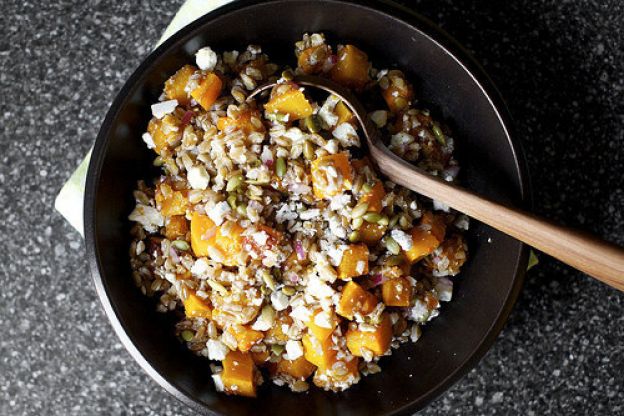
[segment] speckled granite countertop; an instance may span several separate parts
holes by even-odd
[[[65,415],[118,414],[185,415],[192,413],[167,394],[141,370],[117,340],[102,311],[90,281],[81,238],[52,208],[54,196],[90,147],[113,96],[158,38],[183,0],[100,1],[96,0],[39,2],[10,0],[2,2],[0,49],[0,124],[2,151],[0,155],[0,234],[4,238],[0,258],[0,415]],[[437,22],[472,51],[498,85],[509,104],[528,155],[534,186],[536,211],[567,224],[583,227],[624,245],[624,4],[619,0],[520,0],[507,2],[424,0],[405,2]],[[528,274],[526,287],[502,335],[483,362],[421,414],[427,415],[562,414],[624,414],[624,296],[543,255],[541,264]]]

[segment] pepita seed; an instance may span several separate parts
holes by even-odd
[[[247,216],[247,208],[246,204],[241,204],[236,207],[236,210],[239,215],[244,217]]]
[[[317,116],[313,115],[311,115],[305,119],[304,123],[309,132],[313,133],[317,133],[321,130],[321,126]]]
[[[378,225],[387,226],[389,225],[389,220],[388,216],[384,216],[386,215],[382,216],[381,217],[377,222]]]
[[[271,274],[266,270],[264,270],[262,274],[262,278],[265,283],[272,291],[276,291],[276,283]]]
[[[271,350],[274,355],[279,356],[282,354],[285,348],[283,345],[276,344],[272,344],[274,345],[271,345]]]
[[[220,283],[213,280],[207,280],[207,282],[212,289],[220,293],[225,295],[228,292],[226,288]]]
[[[190,330],[184,330],[183,332],[182,330],[181,336],[184,341],[189,342],[193,339],[194,335],[194,332]]]
[[[363,193],[367,193],[371,192],[375,185],[376,184],[371,182],[367,182],[362,185],[361,190]]]
[[[400,215],[396,214],[398,215],[394,215],[390,220],[388,226],[389,228],[393,228],[398,222],[400,217]]]
[[[157,156],[154,160],[153,162],[153,166],[160,167],[165,163],[163,158],[161,156]]]
[[[286,81],[292,81],[294,78],[294,74],[292,70],[288,69],[282,72],[281,77]]]
[[[295,294],[296,290],[291,286],[286,286],[282,288],[282,292],[287,296],[291,296]]]
[[[370,223],[379,223],[379,221],[383,218],[381,214],[376,213],[372,212],[368,212],[361,216],[366,221]]]
[[[401,249],[400,245],[391,237],[387,236],[384,240],[385,245],[389,252],[394,255],[398,255],[400,253]]]
[[[237,175],[229,179],[227,184],[226,189],[227,192],[231,192],[235,190],[243,183],[243,179],[242,175]]]
[[[358,218],[363,216],[368,213],[367,212],[369,205],[367,202],[359,202],[353,209],[351,213],[352,218]],[[375,222],[373,221],[369,221],[369,220],[365,218],[366,220],[370,222]]]
[[[278,158],[275,165],[276,171],[277,176],[281,178],[285,175],[286,171],[286,162],[284,158]]]
[[[399,220],[399,224],[400,226],[403,230],[407,229],[411,227],[411,220],[405,215],[401,215]]]
[[[232,209],[236,209],[237,195],[235,194],[231,194],[227,197],[227,201],[229,205]]]
[[[433,124],[432,130],[437,141],[442,145],[446,145],[446,142],[445,135],[437,124]]]
[[[386,265],[391,267],[393,266],[397,266],[403,263],[404,259],[405,258],[401,255],[394,255],[389,257],[388,257],[385,263]]]
[[[355,218],[352,222],[352,228],[355,230],[359,229],[363,224],[364,220],[360,217],[361,218]]]
[[[186,241],[182,240],[177,240],[172,242],[172,246],[177,249],[182,251],[186,251],[190,249],[190,247],[188,243]]]
[[[350,242],[355,242],[359,241],[360,237],[360,235],[359,231],[355,230],[349,234],[348,238]]]

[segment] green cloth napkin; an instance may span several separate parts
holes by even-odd
[[[62,214],[65,219],[83,236],[83,209],[84,191],[86,178],[91,152],[90,150],[83,160],[60,191],[55,200],[55,209]],[[217,8],[229,3],[234,0],[187,0],[181,7],[168,26],[160,39],[156,45],[156,47],[175,33],[193,21]]]

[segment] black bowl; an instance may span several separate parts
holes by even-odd
[[[381,360],[382,373],[365,378],[346,392],[335,394],[313,388],[305,394],[295,394],[271,384],[262,387],[256,400],[216,394],[210,377],[209,360],[193,356],[174,336],[171,317],[155,312],[155,302],[143,296],[134,286],[130,271],[128,251],[130,225],[127,217],[133,207],[132,191],[138,179],[148,179],[156,175],[150,163],[154,154],[146,149],[140,138],[150,117],[150,105],[158,99],[164,80],[182,65],[193,61],[194,52],[205,44],[220,50],[245,47],[249,43],[261,44],[275,61],[294,63],[293,44],[305,32],[324,31],[331,40],[354,43],[369,53],[378,68],[387,65],[403,68],[416,82],[417,96],[453,127],[458,144],[458,156],[463,167],[462,180],[467,187],[498,200],[522,205],[528,198],[527,176],[521,149],[510,135],[508,114],[489,80],[457,44],[426,20],[403,8],[386,2],[318,0],[273,0],[264,2],[238,1],[205,16],[179,32],[148,56],[123,87],[109,111],[97,138],[88,172],[85,206],[85,234],[88,257],[97,291],[106,313],[122,342],[143,368],[164,388],[194,409],[209,414],[247,415],[252,414],[308,414],[321,415],[344,414],[396,414],[416,411],[445,390],[476,364],[492,344],[503,326],[520,290],[527,261],[527,250],[521,243],[482,224],[473,223],[469,235],[470,260],[456,281],[454,300],[443,307],[441,316],[426,326],[421,341],[403,346],[391,356]]]

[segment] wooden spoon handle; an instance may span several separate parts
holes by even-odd
[[[432,176],[395,156],[384,145],[377,142],[370,150],[380,169],[389,179],[418,193],[443,203],[548,254],[573,267],[619,290],[624,291],[624,249],[593,236],[558,225],[529,213],[486,199],[467,190],[453,185],[437,177]]]

